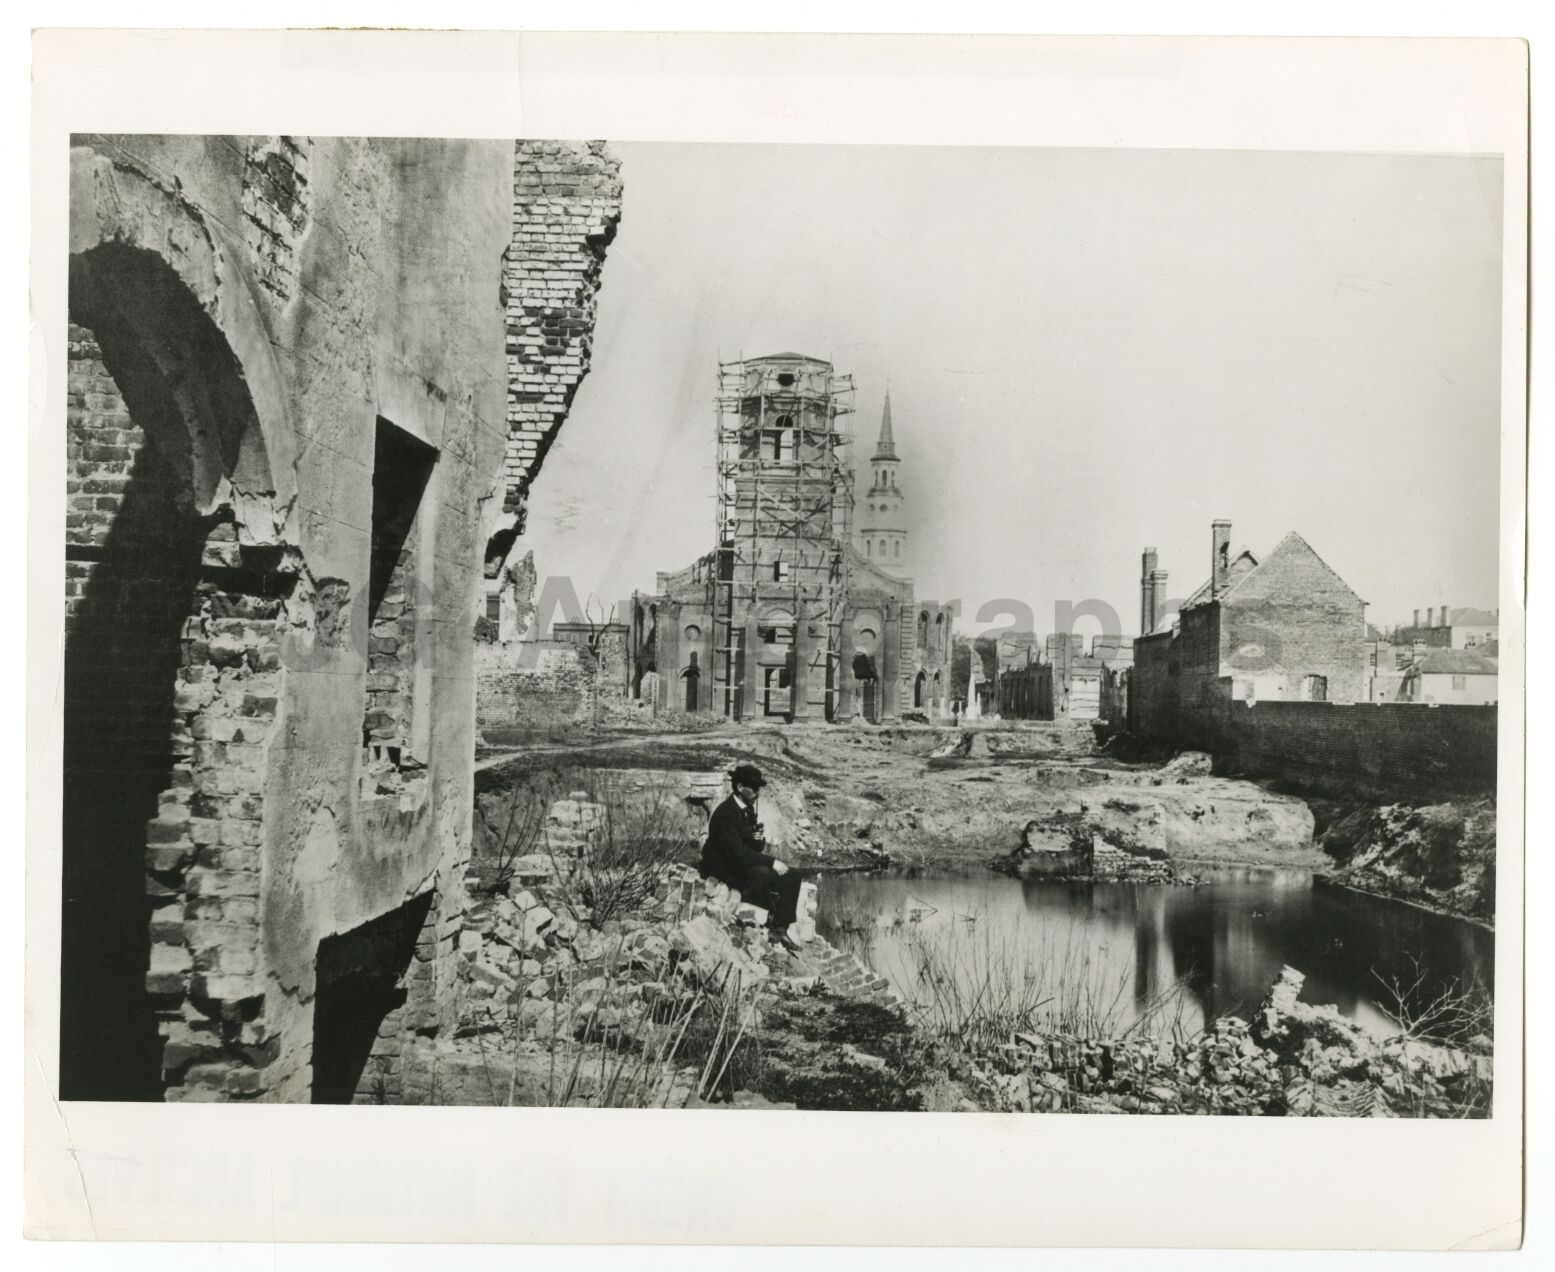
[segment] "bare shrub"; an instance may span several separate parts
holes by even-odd
[[[484,854],[491,863],[482,890],[491,894],[506,894],[512,886],[515,863],[520,859],[543,851],[547,813],[556,791],[555,777],[548,775],[538,775],[503,792],[501,799],[483,816],[490,836],[489,850]]]
[[[1466,984],[1456,978],[1444,984],[1430,984],[1429,970],[1411,955],[1412,975],[1385,978],[1374,969],[1372,975],[1382,985],[1387,997],[1381,1008],[1401,1027],[1395,1039],[1404,1044],[1426,1042],[1461,1048],[1472,1044],[1488,1046],[1493,1036],[1493,1004],[1488,990],[1478,981]]]
[[[591,801],[603,806],[603,820],[594,839],[576,858],[553,857],[558,879],[554,897],[575,920],[598,927],[638,911],[659,895],[671,870],[694,859],[700,819],[690,814],[683,796],[672,782],[664,781],[645,787],[627,785],[618,775],[597,771],[591,772],[588,791]]]
[[[1383,987],[1385,1000],[1378,1005],[1393,1019],[1399,1031],[1386,1041],[1397,1048],[1406,1069],[1429,1067],[1437,1080],[1446,1109],[1430,1108],[1417,1092],[1415,1115],[1489,1116],[1492,1102],[1492,1080],[1489,1062],[1494,1039],[1494,1006],[1490,991],[1478,981],[1465,983],[1456,978],[1444,984],[1433,983],[1427,970],[1411,955],[1412,974],[1385,978],[1373,968],[1373,976]]]

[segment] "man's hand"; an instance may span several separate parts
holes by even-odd
[[[772,866],[773,870],[780,876],[786,874],[790,868],[786,864],[780,860],[774,860]]]

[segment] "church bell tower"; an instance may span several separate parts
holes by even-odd
[[[889,388],[885,396],[880,433],[871,461],[871,484],[861,498],[857,515],[859,550],[870,563],[891,573],[904,575],[909,573],[907,534],[903,512],[904,497],[898,483],[898,472],[901,462],[895,450]]]

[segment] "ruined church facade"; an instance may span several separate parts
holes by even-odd
[[[62,1098],[281,1101],[415,1100],[402,1084],[401,1052],[446,1026],[470,846],[474,731],[472,651],[489,538],[511,519],[583,372],[601,260],[620,211],[617,163],[600,144],[335,138],[85,135],[72,139],[66,475],[60,1088]]]
[[[631,692],[658,711],[753,721],[895,721],[911,715],[934,720],[949,715],[953,607],[916,598],[911,578],[901,571],[910,550],[889,399],[885,402],[868,490],[856,499],[850,433],[840,420],[850,411],[851,382],[823,360],[789,352],[720,367],[718,546],[679,572],[659,573],[653,593],[634,595],[629,622]]]

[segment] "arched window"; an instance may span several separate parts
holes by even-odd
[[[928,616],[926,611],[922,611],[918,617],[918,625],[917,642],[920,647],[926,646],[927,642],[927,638]]]
[[[873,558],[873,541],[869,540],[866,540],[866,553],[868,557]]]
[[[886,554],[886,541],[882,539],[879,543],[879,550],[883,558]]]
[[[894,556],[899,559],[901,555],[901,541],[897,540],[894,546]]]
[[[768,434],[769,455],[772,460],[782,463],[792,462],[795,457],[795,442],[794,421],[792,415],[784,414],[776,417]]]

